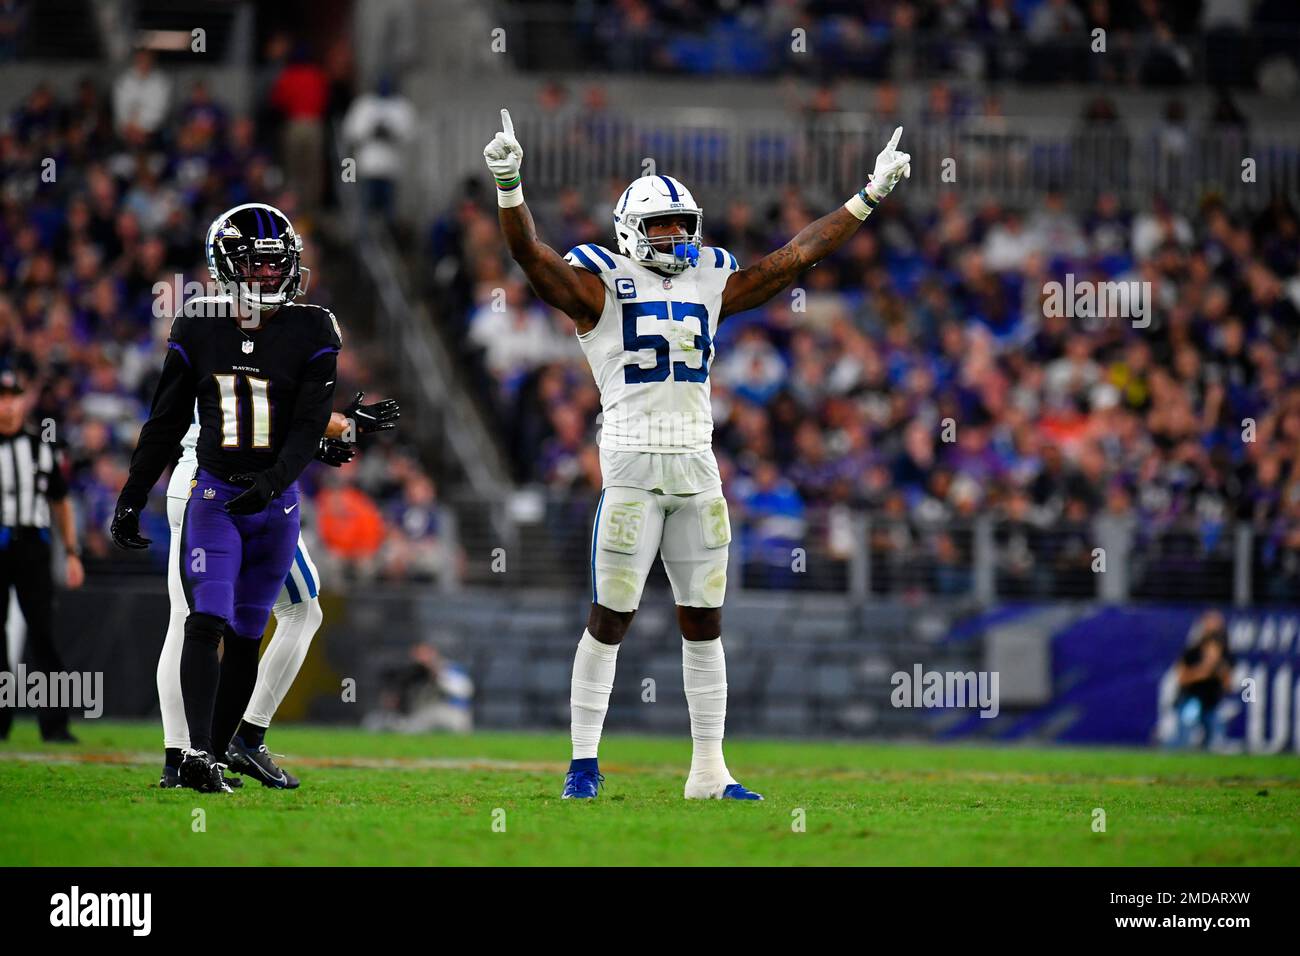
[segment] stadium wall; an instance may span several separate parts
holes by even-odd
[[[1089,745],[1157,746],[1173,732],[1174,664],[1205,605],[1181,604],[1105,606],[1094,602],[998,604],[990,608],[943,600],[855,602],[841,596],[745,593],[726,607],[724,637],[728,646],[729,731],[738,735],[961,739]],[[474,714],[476,727],[556,730],[568,726],[568,688],[573,646],[585,623],[587,600],[574,592],[469,589],[441,596],[413,586],[355,595],[323,594],[325,622],[280,718],[355,724],[378,705],[384,671],[409,659],[411,646],[426,641],[467,671],[475,683]],[[60,595],[59,639],[70,669],[104,671],[104,716],[147,719],[157,715],[154,671],[166,624],[166,594],[150,582],[111,587],[100,584]],[[1225,608],[1237,683],[1251,682],[1253,702],[1224,702],[1228,751],[1260,753],[1300,750],[1300,611],[1299,607],[1263,610]],[[680,641],[668,594],[648,594],[622,653],[607,727],[615,731],[686,734],[689,728],[681,681]],[[997,676],[996,716],[982,717],[973,697],[966,707],[917,707],[898,687],[918,674]]]

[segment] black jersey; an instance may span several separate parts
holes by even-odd
[[[229,300],[191,299],[173,322],[166,359],[150,413],[131,461],[131,473],[123,492],[123,502],[143,508],[149,490],[175,456],[175,448],[191,424],[196,401],[200,428],[196,454],[200,467],[222,480],[239,473],[267,472],[276,494],[296,480],[315,454],[330,417],[341,338],[337,322],[330,310],[311,305],[290,303],[279,308],[254,331],[234,316]]]

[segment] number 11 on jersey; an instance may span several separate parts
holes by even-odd
[[[221,374],[213,376],[219,387],[222,424],[222,448],[243,448],[242,441],[237,382],[241,376],[235,374]],[[246,380],[252,408],[252,449],[271,448],[270,423],[269,380],[251,376],[242,376]]]

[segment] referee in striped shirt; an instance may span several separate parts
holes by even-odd
[[[0,652],[5,671],[11,670],[4,639],[10,588],[14,588],[27,626],[27,648],[33,669],[49,675],[65,671],[64,665],[53,639],[54,586],[51,551],[51,519],[65,546],[67,587],[79,588],[85,578],[78,552],[73,517],[60,459],[52,445],[24,424],[27,408],[22,381],[13,370],[0,371]],[[69,729],[67,710],[43,708],[38,711],[39,730],[47,742],[76,742]],[[0,741],[8,737],[14,709],[0,706]]]

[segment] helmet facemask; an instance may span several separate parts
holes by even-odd
[[[702,245],[702,212],[698,210],[683,210],[642,215],[630,213],[625,216],[623,221],[636,237],[635,253],[632,257],[647,266],[672,274],[678,274],[695,265]],[[659,218],[685,218],[693,222],[684,235],[651,238],[648,233],[647,224]]]
[[[284,241],[276,239],[254,239],[254,249],[225,256],[224,268],[225,278],[236,285],[238,296],[246,305],[258,310],[277,308],[296,297],[300,281],[299,257],[296,251],[286,249]]]
[[[302,240],[282,213],[264,204],[247,204],[228,211],[216,220],[210,228],[207,247],[210,276],[228,288],[228,294],[246,307],[257,312],[272,310],[284,305],[305,292],[309,271],[301,267]]]

